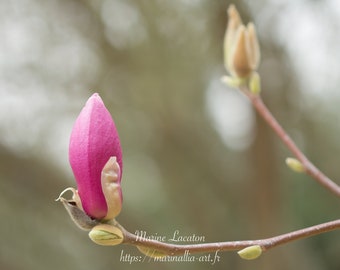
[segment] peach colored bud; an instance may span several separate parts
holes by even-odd
[[[255,28],[253,23],[249,23],[247,26],[243,25],[239,14],[237,10],[234,5],[231,5],[228,10],[229,20],[225,36],[224,45],[224,61],[226,69],[228,70],[233,77],[237,77],[244,78],[250,76],[252,72],[256,70],[259,64],[260,56],[260,51]]]

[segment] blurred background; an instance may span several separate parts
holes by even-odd
[[[222,43],[227,21],[226,10],[230,3],[236,4],[245,22],[252,20],[256,24],[261,45],[262,60],[259,72],[263,81],[263,99],[288,132],[311,160],[339,184],[340,80],[340,3],[335,0],[263,0],[259,1],[191,0],[162,1],[158,0],[2,0],[0,4],[0,156],[0,268],[5,270],[70,269],[239,269],[282,269],[334,270],[340,268],[340,235],[338,231],[291,243],[270,251],[254,261],[242,261],[235,252],[219,253],[220,261],[212,265],[206,262],[158,263],[148,261],[130,264],[121,260],[121,254],[141,255],[135,248],[126,246],[108,247],[97,246],[73,224],[61,204],[54,201],[65,187],[76,186],[68,162],[68,142],[73,123],[89,96],[98,91],[113,116],[120,134],[124,155],[123,193],[124,205],[118,221],[131,232],[138,230],[171,238],[177,229],[181,235],[201,235],[208,242],[264,238],[339,218],[340,208],[339,199],[318,185],[308,176],[295,174],[286,168],[283,160],[291,155],[274,134],[256,114],[246,98],[240,93],[221,84],[220,77],[226,74],[222,60]]]

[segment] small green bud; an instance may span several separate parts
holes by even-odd
[[[119,244],[123,242],[124,238],[122,231],[118,228],[112,225],[106,224],[101,224],[91,228],[93,229],[89,232],[89,236],[92,241],[99,245],[110,246],[118,245]]]
[[[261,246],[257,245],[253,245],[245,248],[239,251],[238,250],[238,255],[243,259],[248,260],[252,260],[257,258],[262,254],[262,250]]]
[[[295,172],[296,172],[300,173],[305,172],[305,168],[303,164],[298,160],[294,158],[286,158],[286,163],[289,168]]]
[[[258,94],[261,92],[261,82],[259,74],[257,72],[253,72],[250,78],[249,83],[249,88],[252,93],[257,95]]]
[[[222,83],[223,83],[228,86],[234,88],[238,88],[243,85],[246,84],[246,79],[238,77],[222,76],[221,79]]]
[[[161,251],[156,250],[141,246],[137,246],[138,250],[145,255],[149,257],[155,258],[159,258],[162,257],[167,256],[167,254]]]

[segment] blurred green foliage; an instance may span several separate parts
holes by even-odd
[[[203,235],[206,242],[263,238],[338,218],[340,201],[305,175],[295,174],[284,166],[285,156],[291,156],[261,119],[254,116],[254,126],[251,130],[251,143],[242,149],[236,150],[224,143],[213,122],[207,103],[207,92],[213,81],[222,88],[218,81],[224,73],[222,59],[222,42],[226,24],[226,9],[230,2],[219,0],[134,1],[110,0],[63,0],[55,1],[28,0],[24,1],[5,1],[0,3],[2,29],[8,29],[0,35],[9,46],[0,53],[17,55],[2,63],[1,87],[0,91],[3,101],[9,101],[12,93],[27,100],[26,104],[3,114],[2,119],[11,119],[6,125],[4,120],[0,135],[0,212],[2,219],[0,227],[0,269],[46,269],[201,269],[339,269],[340,234],[335,232],[296,242],[270,251],[257,260],[249,262],[241,260],[236,253],[220,253],[220,261],[213,265],[209,263],[142,262],[130,264],[121,260],[121,254],[141,255],[136,248],[126,246],[104,247],[94,245],[84,232],[78,230],[68,217],[61,204],[53,201],[65,187],[75,186],[67,162],[67,142],[62,136],[70,133],[73,121],[92,92],[98,91],[112,114],[120,134],[124,155],[123,189],[124,205],[118,221],[130,231],[144,230],[149,234],[171,237],[177,229],[183,235]],[[333,179],[340,179],[337,160],[340,149],[337,136],[338,108],[331,111],[323,108],[325,104],[315,98],[312,112],[303,103],[298,81],[284,50],[270,34],[259,29],[260,37],[264,39],[261,71],[264,100],[310,158]],[[235,1],[244,18],[251,18],[248,7],[242,2]],[[241,102],[247,104],[247,100],[238,92]],[[42,98],[43,105],[37,103]]]

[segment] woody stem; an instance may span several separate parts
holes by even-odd
[[[306,173],[310,175],[313,178],[321,185],[330,191],[337,196],[340,197],[340,186],[335,183],[322,172],[307,158],[282,127],[271,113],[267,107],[263,102],[261,96],[257,94],[253,94],[248,88],[244,87],[240,89],[248,97],[259,114],[268,124],[292,153],[302,164],[304,168]]]
[[[240,250],[247,247],[255,245],[259,245],[263,251],[266,251],[277,246],[298,240],[334,230],[340,229],[340,219],[309,227],[273,237],[264,239],[254,240],[234,241],[210,243],[188,244],[181,245],[161,242],[160,241],[152,240],[138,236],[127,231],[123,227],[119,226],[124,235],[124,239],[123,243],[131,245],[144,247],[152,250],[156,250],[170,256],[183,255],[186,251],[192,254],[197,253],[207,253],[221,251],[227,251]]]

